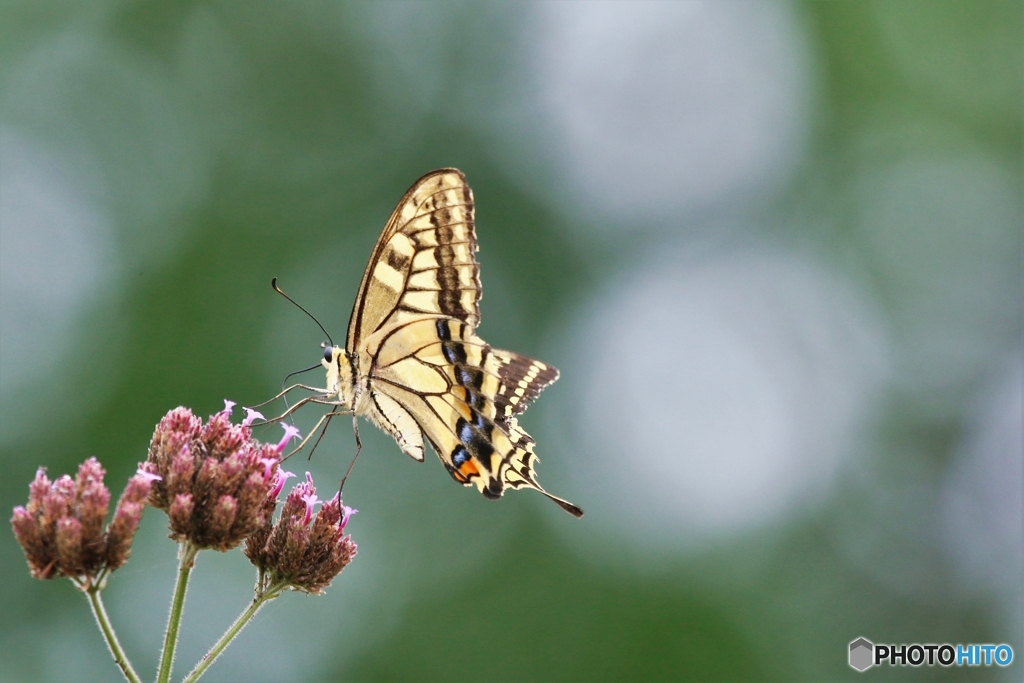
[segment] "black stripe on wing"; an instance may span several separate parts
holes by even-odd
[[[496,409],[496,420],[507,427],[510,419],[525,411],[529,403],[537,397],[542,390],[557,380],[560,372],[555,368],[540,361],[509,351],[493,349],[492,356],[498,364],[497,373],[501,383],[498,391],[494,398]]]
[[[430,221],[435,231],[438,246],[434,248],[435,259],[438,265],[436,276],[440,291],[437,302],[441,313],[475,326],[479,324],[479,310],[478,303],[480,295],[479,267],[472,254],[477,248],[473,234],[472,214],[473,210],[472,198],[468,193],[468,188],[464,186],[462,190],[463,212],[466,216],[465,224],[468,229],[470,240],[457,243],[454,230],[456,226],[448,206],[439,207],[430,213]],[[464,287],[460,267],[471,269],[470,282]],[[464,290],[472,293],[468,298],[463,295]],[[469,253],[460,258],[459,251]]]

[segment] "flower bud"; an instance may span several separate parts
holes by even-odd
[[[56,527],[55,542],[57,561],[57,565],[65,575],[79,575],[85,573],[85,563],[82,551],[83,541],[83,526],[79,519],[72,517],[64,517],[57,521]]]
[[[129,481],[116,506],[113,520],[107,529],[106,565],[109,570],[117,569],[129,559],[131,542],[138,528],[144,509],[144,505],[153,484],[159,477],[140,469]]]

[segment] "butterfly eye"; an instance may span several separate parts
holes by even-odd
[[[333,361],[334,352],[333,347],[325,346],[324,349],[324,356],[325,360],[329,363]]]

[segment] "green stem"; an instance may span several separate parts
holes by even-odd
[[[282,583],[274,586],[262,593],[258,593],[248,607],[234,622],[181,683],[195,683],[216,660],[239,633],[267,602],[279,596],[286,585]]]
[[[189,578],[198,549],[186,540],[179,546],[179,569],[173,597],[170,609],[165,637],[158,670],[157,683],[169,683],[180,628],[181,618]]]
[[[132,667],[117,638],[102,601],[99,588],[90,588],[85,591],[88,597],[92,611],[113,657],[126,679],[131,683],[141,683],[141,680]]]

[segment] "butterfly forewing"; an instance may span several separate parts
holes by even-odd
[[[423,460],[423,442],[430,443],[454,479],[465,485],[475,485],[486,497],[499,498],[506,487],[537,489],[575,516],[583,515],[578,507],[546,492],[535,479],[534,441],[518,424],[516,418],[543,388],[556,380],[559,372],[549,365],[512,352],[493,349],[473,332],[479,321],[480,289],[472,193],[461,171],[444,168],[422,177],[403,197],[378,240],[362,280],[349,325],[346,349],[351,357],[368,358],[368,366],[360,369],[359,383],[364,383],[369,396],[356,412],[369,418],[394,437],[402,450],[417,460]]]
[[[349,324],[347,349],[351,354],[357,351],[361,342],[383,326],[424,314],[445,315],[475,326],[479,323],[478,301],[480,297],[479,267],[474,256],[477,246],[474,225],[472,193],[462,173],[455,169],[442,169],[426,175],[416,182],[399,203],[378,240],[362,280]]]

